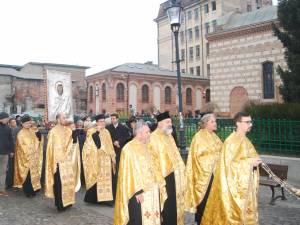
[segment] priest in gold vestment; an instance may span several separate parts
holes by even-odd
[[[165,185],[164,179],[160,175],[158,170],[156,169],[147,144],[148,144],[150,136],[150,130],[147,123],[138,120],[134,131],[135,135],[134,139],[126,144],[123,149],[121,154],[118,180],[114,214],[114,225],[161,225],[160,210],[160,199],[162,204],[166,196],[161,195],[161,199],[160,196],[160,189],[164,191]]]
[[[234,118],[236,126],[236,131],[231,134],[225,141],[222,148],[220,162],[217,166],[212,187],[201,223],[203,225],[258,225],[259,221],[258,216],[257,197],[259,185],[259,171],[257,166],[262,162],[250,140],[246,137],[246,133],[250,131],[252,126],[252,121],[250,115],[246,113],[240,112]]]
[[[82,156],[83,164],[86,186],[87,191],[84,200],[85,202],[94,203],[101,202],[110,204],[113,200],[112,181],[112,175],[115,170],[116,161],[116,157],[111,137],[109,131],[105,127],[105,116],[102,114],[95,116],[97,127],[95,128],[93,127],[87,130],[87,137],[83,147]]]
[[[79,190],[80,186],[80,156],[79,147],[75,130],[71,131],[73,130],[67,124],[66,118],[64,113],[58,113],[56,117],[57,121],[57,125],[50,130],[48,136],[48,140],[46,154],[45,177],[45,196],[51,198],[55,197],[55,203],[57,210],[62,211],[72,206],[75,202],[75,192]]]
[[[173,130],[172,125],[172,121],[168,112],[167,111],[158,115],[157,116],[157,128],[151,133],[150,140],[150,151],[156,165],[157,169],[161,175],[165,179],[166,185],[167,198],[164,203],[162,211],[162,225],[183,225],[184,223],[185,194],[186,187],[185,166],[175,142],[172,134]]]
[[[26,196],[29,197],[35,196],[37,191],[41,190],[41,178],[43,158],[43,143],[41,133],[37,129],[37,128],[32,126],[32,120],[30,116],[26,115],[21,118],[22,129],[19,132],[16,139],[15,155],[14,160],[15,160],[14,167],[14,186],[18,188],[22,188]]]
[[[217,124],[215,115],[210,113],[203,116],[200,121],[200,129],[194,136],[191,143],[186,167],[187,185],[186,198],[185,202],[186,206],[186,210],[192,213],[195,213],[195,220],[198,225],[200,224],[201,220],[205,207],[210,191],[214,175],[215,165],[219,160],[222,144],[222,142],[219,138],[214,132],[217,128]]]

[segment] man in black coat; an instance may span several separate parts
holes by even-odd
[[[11,129],[7,124],[9,120],[9,116],[6,112],[1,112],[0,115],[0,195],[4,196],[8,196],[8,195],[5,189],[5,183],[7,167],[9,157],[13,157],[14,147],[12,133]]]
[[[10,156],[8,162],[7,172],[6,179],[6,188],[9,189],[13,187],[13,183],[14,165],[14,157],[12,156]],[[15,150],[16,138],[18,133],[21,129],[21,127],[17,126],[17,124],[16,119],[12,117],[12,118],[9,119],[8,125],[11,129],[13,140],[13,148],[15,152]]]
[[[81,184],[84,185],[85,185],[84,175],[84,171],[82,161],[82,151],[84,144],[84,143],[86,139],[86,131],[84,129],[84,122],[82,120],[78,120],[76,123],[76,133],[78,138],[80,153],[81,169]]]
[[[111,124],[106,127],[106,128],[110,133],[113,143],[116,156],[116,171],[115,175],[113,179],[113,195],[115,200],[116,189],[118,174],[119,165],[120,159],[121,151],[124,146],[128,141],[130,138],[128,131],[128,129],[123,125],[118,122],[119,117],[117,113],[113,113],[112,115],[111,113]]]

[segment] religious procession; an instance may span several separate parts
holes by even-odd
[[[258,204],[257,200],[259,181],[259,165],[264,164],[246,134],[251,130],[252,120],[249,114],[242,112],[237,113],[234,118],[236,128],[223,143],[215,133],[217,126],[216,116],[212,113],[207,113],[201,117],[199,131],[194,135],[190,147],[186,165],[179,152],[170,114],[167,111],[156,115],[156,123],[151,125],[132,116],[126,125],[120,124],[118,114],[114,113],[110,115],[110,125],[104,114],[96,115],[93,123],[89,117],[75,124],[67,119],[64,113],[57,113],[56,118],[56,124],[50,128],[46,139],[41,133],[36,124],[28,114],[18,118],[10,118],[6,112],[0,112],[0,200],[10,197],[7,191],[12,188],[22,189],[27,198],[34,198],[42,188],[45,196],[53,200],[53,205],[59,212],[68,211],[76,203],[75,198],[76,193],[81,188],[85,189],[84,201],[89,204],[96,204],[114,207],[114,225],[184,225],[184,212],[195,213],[195,224],[211,225],[259,224]],[[291,188],[296,197],[300,196],[299,189]]]

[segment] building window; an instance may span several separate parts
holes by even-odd
[[[210,31],[209,23],[205,23],[205,31],[207,35]]]
[[[209,43],[206,43],[206,55],[208,56],[210,54],[209,47]]]
[[[95,91],[95,96],[99,96],[99,86],[100,85],[96,84]]]
[[[171,89],[169,86],[165,88],[165,104],[171,104]]]
[[[93,86],[90,86],[89,91],[89,102],[93,102],[93,93],[94,95],[93,90]]]
[[[182,69],[181,71],[184,75],[185,73],[185,69]]]
[[[142,101],[143,103],[147,103],[149,100],[149,87],[147,85],[143,85],[142,88]]]
[[[188,20],[191,20],[192,18],[192,11],[190,11],[192,10],[188,11]]]
[[[267,62],[263,63],[263,91],[264,99],[273,99],[274,97],[274,75],[273,62]]]
[[[117,97],[117,101],[120,102],[124,101],[124,89],[125,89],[123,84],[122,83],[118,83],[117,85],[117,89],[116,92],[117,96],[115,97]]]
[[[181,31],[180,34],[180,40],[183,45],[185,39],[184,32],[185,31]]]
[[[195,26],[195,39],[199,39],[200,35],[199,26]]]
[[[260,0],[256,0],[257,9],[260,9],[262,6],[262,1]]]
[[[181,49],[181,60],[184,61],[185,59],[185,49]]]
[[[181,16],[181,24],[185,23],[184,22],[184,16]]]
[[[210,102],[210,89],[207,89],[205,93],[206,101],[206,103]]]
[[[196,69],[196,75],[199,76],[201,75],[200,68],[200,66],[197,66]]]
[[[199,20],[199,9],[197,8],[195,9],[194,10],[194,18],[196,21]]]
[[[204,6],[204,13],[207,14],[209,13],[209,6],[210,5],[206,4]]]
[[[192,41],[193,37],[193,33],[192,29],[189,29],[188,32],[189,41]]]
[[[252,6],[249,4],[247,4],[247,12],[251,12],[252,10]]]
[[[102,85],[102,100],[105,101],[106,101],[106,85],[104,82]]]
[[[210,74],[210,64],[207,64],[207,75],[209,78]]]
[[[200,45],[196,45],[196,58],[200,58]]]
[[[191,88],[187,88],[186,91],[186,104],[188,105],[192,105],[192,92]]]
[[[193,55],[193,47],[190,47],[189,50],[189,60],[192,61],[194,56]]]
[[[193,75],[194,75],[194,68],[192,67],[190,67],[190,74]]]
[[[212,11],[215,11],[216,9],[216,1],[212,1]]]
[[[212,21],[213,32],[216,32],[217,30],[217,21],[215,20]]]

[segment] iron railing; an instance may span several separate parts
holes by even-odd
[[[300,121],[287,120],[269,119],[254,119],[252,129],[248,136],[256,148],[259,153],[276,155],[280,155],[293,156],[300,157]],[[218,119],[217,121],[218,125],[217,134],[223,142],[235,128],[234,124],[232,119]],[[185,135],[186,145],[189,146],[195,133],[199,130],[199,119],[189,118],[184,120],[185,128]],[[173,122],[178,132],[179,125],[179,121],[174,117]],[[143,120],[153,122],[152,118],[144,117]],[[124,118],[121,122],[125,122]]]

